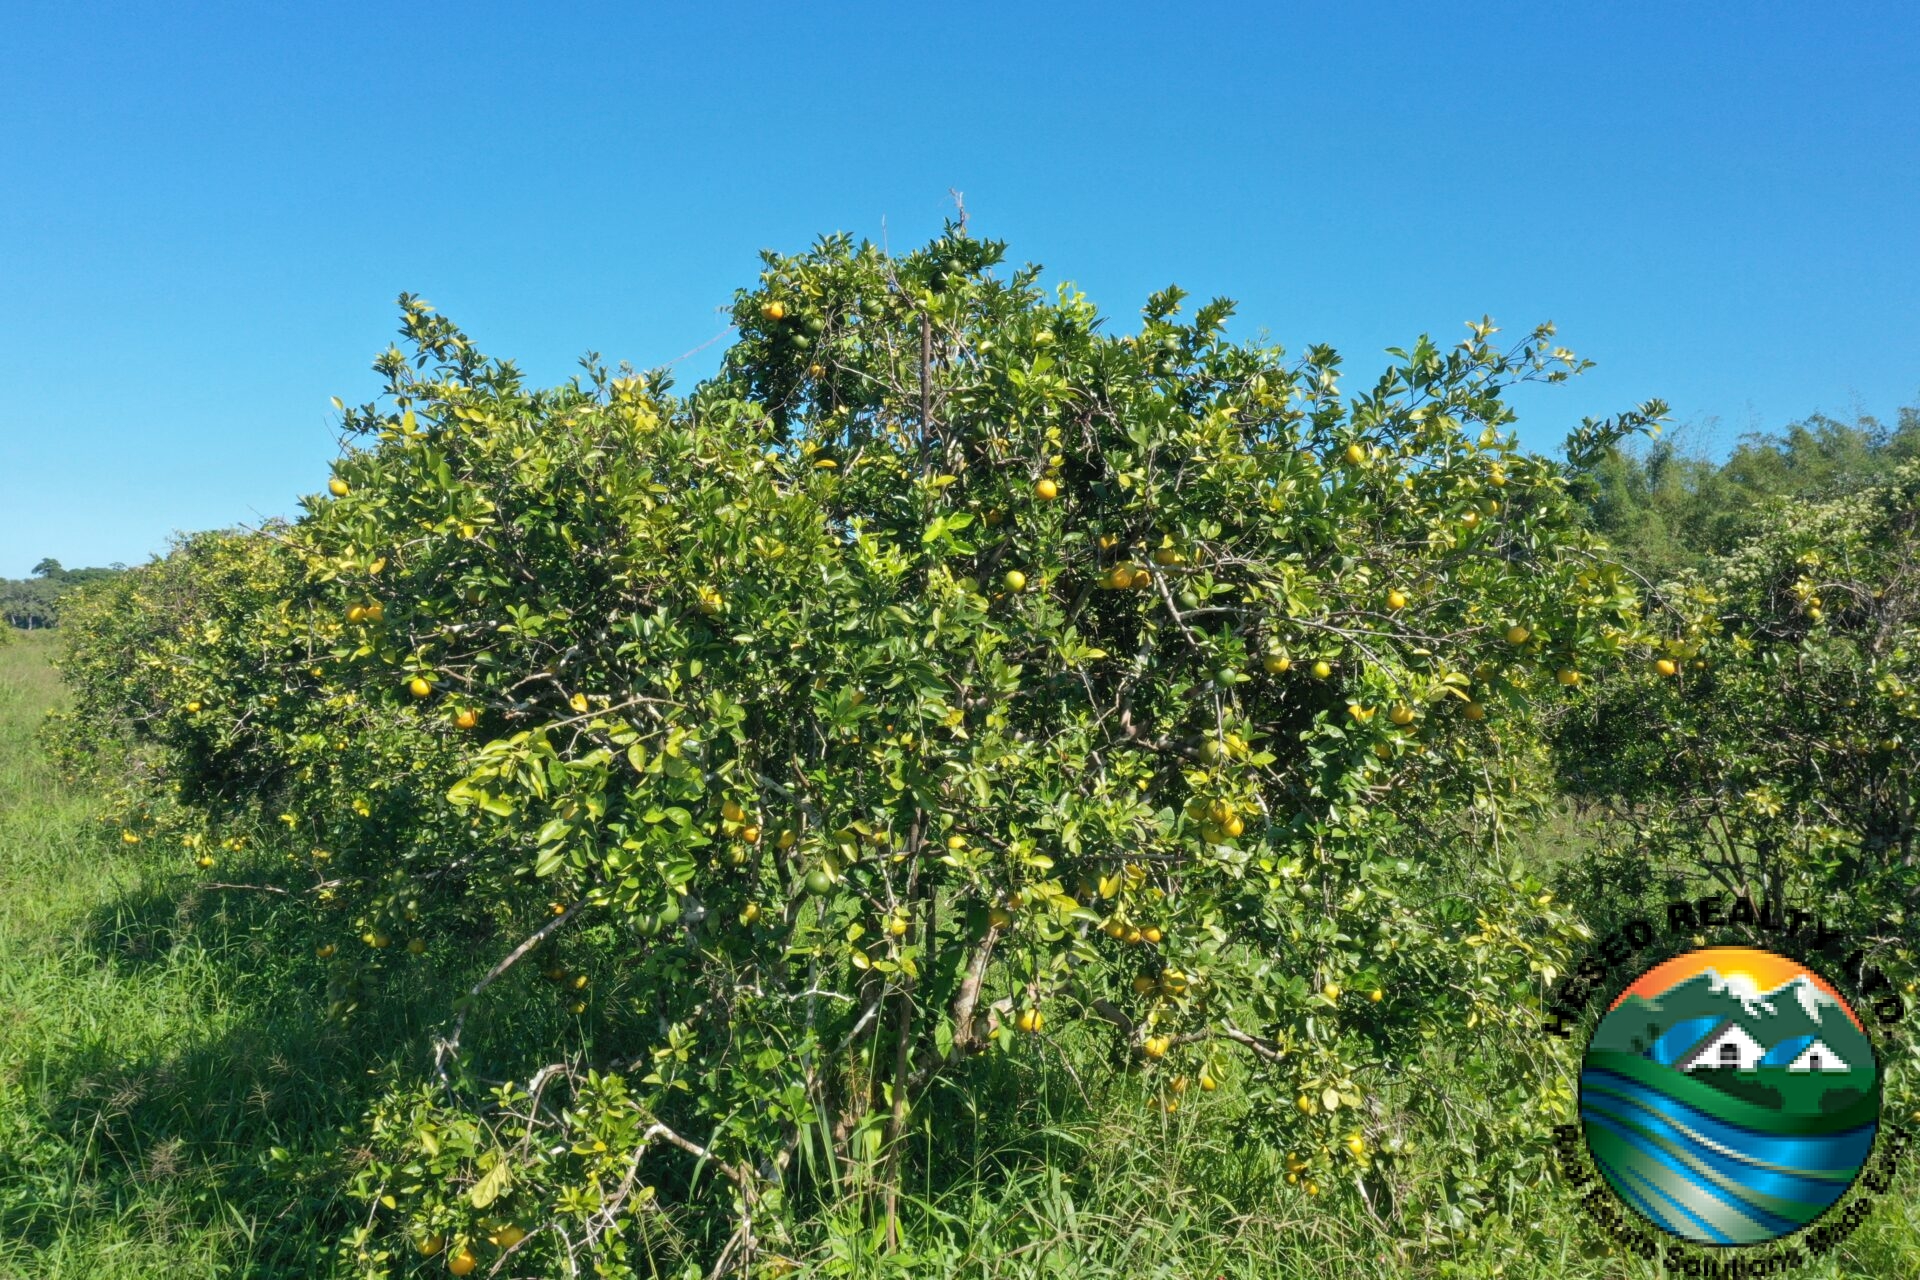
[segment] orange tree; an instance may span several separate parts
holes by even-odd
[[[1613,883],[1713,887],[1782,917],[1788,907],[1806,910],[1868,944],[1867,960],[1910,975],[1916,934],[1912,907],[1920,890],[1920,513],[1920,466],[1908,462],[1853,492],[1761,508],[1760,531],[1726,555],[1665,584],[1651,596],[1645,642],[1629,674],[1600,691],[1556,733],[1562,772],[1572,793],[1614,820],[1597,828],[1609,837],[1597,869]]]
[[[1520,1024],[1581,925],[1503,852],[1507,819],[1542,793],[1542,742],[1530,719],[1638,641],[1635,596],[1584,533],[1557,466],[1516,449],[1504,389],[1581,369],[1545,327],[1506,347],[1485,322],[1446,351],[1423,338],[1359,395],[1340,393],[1338,356],[1228,342],[1221,300],[1184,314],[1178,289],[1153,296],[1135,333],[1112,335],[1083,296],[1002,265],[1002,246],[956,230],[898,260],[839,236],[766,267],[733,308],[739,337],[718,375],[689,394],[592,358],[569,385],[539,390],[411,296],[380,401],[343,411],[352,443],[300,520],[274,543],[305,576],[219,633],[180,628],[233,683],[191,700],[185,675],[134,699],[142,733],[247,734],[257,798],[313,844],[305,890],[341,927],[335,963],[398,973],[428,937],[475,948],[477,979],[434,1038],[431,1072],[376,1107],[356,1180],[369,1214],[347,1248],[370,1275],[426,1255],[456,1268],[593,1255],[610,1274],[626,1265],[622,1225],[669,1199],[687,1206],[717,1270],[765,1248],[798,1184],[795,1157],[819,1148],[868,1171],[889,1225],[903,1125],[965,1058],[1067,1031],[1106,1038],[1133,1070],[1251,1097],[1255,1129],[1288,1149],[1295,1180],[1369,1186],[1413,1131],[1368,1095],[1428,1038]],[[593,1032],[593,1051],[493,1085],[461,1042],[468,1015],[510,984],[547,981]],[[1462,1160],[1531,1160],[1524,1139],[1563,1105],[1537,1061],[1485,1086],[1515,1103],[1455,1142]],[[1656,405],[1574,433],[1582,456],[1657,418]],[[230,767],[183,747],[167,757],[178,772]]]

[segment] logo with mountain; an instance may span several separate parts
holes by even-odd
[[[1825,980],[1794,960],[1752,947],[1711,947],[1685,953],[1649,969],[1622,992],[1593,1032],[1582,1066],[1580,1112],[1587,1146],[1601,1175],[1626,1204],[1661,1228],[1688,1241],[1719,1246],[1755,1245],[1778,1239],[1810,1225],[1852,1186],[1873,1148],[1880,1112],[1880,1077],[1872,1046],[1851,1007]]]

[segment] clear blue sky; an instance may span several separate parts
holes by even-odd
[[[1143,4],[213,5],[14,1],[0,41],[0,576],[19,576],[45,554],[71,565],[142,560],[178,531],[255,521],[320,488],[337,447],[328,397],[371,398],[370,359],[393,335],[395,294],[412,289],[543,381],[564,379],[585,349],[651,366],[708,342],[761,247],[794,249],[835,228],[910,246],[936,231],[958,187],[980,234],[1000,237],[1128,322],[1149,290],[1171,282],[1240,299],[1239,334],[1341,346],[1351,375],[1372,376],[1382,348],[1489,313],[1512,332],[1545,318],[1600,367],[1573,385],[1526,399],[1522,441],[1550,450],[1575,420],[1660,396],[1711,446],[1815,412],[1890,416],[1920,385],[1920,4]],[[711,369],[718,343],[679,366],[688,379]]]

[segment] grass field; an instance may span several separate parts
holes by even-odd
[[[436,958],[402,1001],[380,1000],[378,1019],[328,1020],[325,970],[311,959],[316,925],[270,892],[206,888],[180,850],[128,843],[99,817],[103,798],[83,785],[63,786],[35,743],[34,730],[59,695],[46,636],[0,644],[0,1277],[318,1276],[344,1273],[331,1243],[351,1222],[339,1183],[352,1151],[339,1137],[386,1074],[419,1070],[419,1047],[471,957]],[[1466,1243],[1410,1246],[1424,1235],[1446,1239],[1429,1197],[1372,1214],[1349,1195],[1306,1196],[1288,1186],[1273,1154],[1235,1143],[1235,1101],[1218,1097],[1169,1117],[1150,1107],[1136,1085],[1059,1039],[1060,1052],[987,1064],[971,1085],[1025,1101],[974,1110],[965,1149],[922,1153],[903,1253],[884,1259],[852,1208],[815,1213],[792,1227],[802,1275],[1032,1277],[1504,1277],[1567,1280],[1671,1273],[1608,1255],[1598,1232],[1552,1184],[1510,1190],[1516,1213],[1478,1218]],[[1800,1274],[1828,1280],[1920,1276],[1920,1179],[1914,1168],[1845,1247]],[[265,882],[277,852],[267,843],[248,865],[221,866],[223,883]],[[506,1055],[521,1008],[507,998],[484,1034]],[[647,1245],[660,1276],[684,1275],[668,1231]],[[1409,1188],[1440,1187],[1454,1170],[1412,1169]],[[967,1096],[952,1092],[934,1105],[965,1110]],[[989,1116],[1012,1113],[1019,1126],[997,1128]]]

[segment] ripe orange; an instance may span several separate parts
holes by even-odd
[[[1320,660],[1313,663],[1310,669],[1313,676],[1319,679],[1329,678],[1332,673],[1331,664],[1324,660]]]
[[[448,1258],[447,1267],[454,1276],[466,1276],[476,1268],[479,1260],[469,1247],[463,1246],[459,1251]]]
[[[1509,644],[1516,645],[1524,644],[1530,637],[1531,633],[1529,629],[1523,625],[1515,624],[1508,628],[1505,634],[1505,638]]]
[[[1401,610],[1408,604],[1408,597],[1402,592],[1396,589],[1388,592],[1386,599],[1387,607],[1391,610]]]
[[[476,727],[478,720],[477,713],[471,708],[462,708],[454,715],[454,722],[456,727],[463,730],[470,730]]]
[[[1141,931],[1141,936],[1144,941],[1157,945],[1163,938],[1162,931],[1156,926],[1149,926]]]
[[[1147,1036],[1143,1043],[1143,1050],[1148,1057],[1158,1059],[1164,1056],[1170,1046],[1170,1041],[1168,1037],[1161,1035]]]
[[[772,301],[763,305],[762,314],[765,318],[776,321],[782,320],[787,313],[783,303],[779,301]]]
[[[1404,726],[1411,724],[1415,717],[1415,713],[1411,707],[1403,703],[1397,703],[1390,709],[1389,718],[1395,725]]]
[[[423,699],[429,696],[432,691],[432,684],[422,676],[415,676],[408,681],[407,688],[414,698]]]
[[[1280,674],[1289,670],[1291,666],[1290,658],[1283,654],[1268,654],[1263,661],[1263,669],[1270,674]]]
[[[1562,667],[1556,673],[1556,679],[1559,684],[1571,687],[1579,684],[1582,678],[1581,673],[1572,667]]]
[[[1672,659],[1660,658],[1654,664],[1657,674],[1663,677],[1670,677],[1677,674],[1678,666]]]
[[[431,1256],[440,1252],[445,1247],[444,1235],[434,1234],[417,1239],[415,1248],[423,1256]]]
[[[1358,443],[1352,443],[1345,447],[1344,455],[1346,460],[1349,464],[1356,466],[1364,464],[1368,457],[1366,449]]]
[[[1016,1020],[1016,1024],[1021,1031],[1029,1033],[1037,1033],[1044,1028],[1044,1016],[1040,1010],[1033,1008],[1029,1008],[1021,1011]]]
[[[1043,501],[1052,501],[1058,496],[1058,487],[1055,481],[1049,478],[1042,478],[1033,486],[1036,497]]]
[[[345,497],[350,491],[350,487],[347,482],[337,476],[329,480],[328,487],[330,493],[335,497]]]

